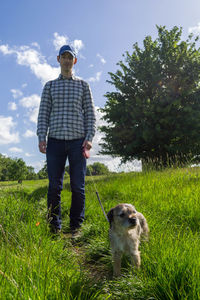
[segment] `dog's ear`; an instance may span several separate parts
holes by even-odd
[[[138,218],[140,223],[140,225],[142,229],[142,234],[143,234],[147,237],[148,237],[149,229],[147,222],[144,216],[142,216],[144,215],[140,213],[136,213],[138,214]]]
[[[112,208],[107,214],[107,216],[111,227],[111,223],[113,222],[113,213],[114,209]]]

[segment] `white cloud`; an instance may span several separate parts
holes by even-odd
[[[17,89],[12,89],[10,90],[14,99],[16,99],[22,96],[23,94],[23,92]]]
[[[24,151],[20,148],[16,147],[13,147],[9,148],[9,151],[13,153],[21,153]]]
[[[54,34],[53,46],[54,45],[56,51],[57,51],[64,45],[68,43],[68,38],[67,36],[63,36],[59,35],[56,31]]]
[[[37,78],[41,80],[43,84],[50,80],[56,79],[59,75],[60,73],[60,67],[57,68],[53,67],[46,63],[42,63],[44,64],[36,64],[31,66],[31,68],[33,72],[36,76]]]
[[[31,108],[38,107],[40,102],[40,96],[36,95],[38,94],[34,94],[28,97],[25,97],[20,100],[20,104],[24,107],[27,108]]]
[[[198,34],[200,33],[200,22],[196,25],[198,26],[190,27],[189,27],[188,31],[189,33]]]
[[[15,102],[9,102],[8,105],[8,109],[13,111],[17,110],[17,106]]]
[[[34,49],[29,47],[30,46],[21,46],[14,51],[14,52],[17,56],[17,60],[18,64],[28,66],[32,66],[40,64],[41,62],[44,63],[45,61],[43,56],[38,51]]]
[[[37,119],[38,113],[40,102],[40,96],[36,95],[38,94],[34,94],[28,97],[25,97],[20,100],[20,105],[23,107],[27,109],[27,114],[29,118],[30,121],[34,123],[37,123]]]
[[[34,155],[29,153],[25,153],[25,156],[28,157],[33,157]]]
[[[0,45],[0,52],[1,52],[5,55],[11,55],[11,54],[16,56],[16,60],[19,65],[25,66],[29,67],[32,72],[42,83],[43,84],[49,80],[57,78],[60,72],[60,67],[56,68],[49,65],[39,51],[35,49],[28,46],[23,46],[10,48],[8,45]]]
[[[32,113],[31,111],[29,117],[30,115],[30,121],[36,124],[37,122],[38,113],[39,109],[37,108],[36,108],[32,110]]]
[[[18,143],[19,141],[19,133],[17,132],[12,132],[16,125],[16,123],[14,123],[12,117],[8,117],[0,116],[0,145],[12,143]]]
[[[23,83],[25,84],[22,84],[22,88],[26,88],[27,87],[27,83]]]
[[[100,79],[102,72],[97,72],[95,77],[91,77],[87,80],[90,82],[96,82],[100,81]]]
[[[81,41],[83,40],[75,40],[71,43],[74,48],[76,53],[78,53],[84,46],[83,42]]]
[[[83,56],[80,52],[78,56],[80,56],[78,57],[85,60],[86,58],[87,57]]]
[[[106,63],[106,60],[99,54],[97,54],[97,57],[100,58],[101,63],[104,64]]]
[[[34,162],[31,164],[34,168],[36,172],[37,172],[43,168],[44,166],[45,160],[41,160],[43,161],[38,161]]]
[[[25,130],[27,131],[22,135],[26,138],[30,138],[36,136],[36,133],[28,129],[29,130]]]
[[[5,55],[12,54],[15,52],[13,50],[9,49],[9,46],[7,45],[0,45],[0,51]]]
[[[34,47],[38,48],[39,50],[40,48],[40,46],[37,42],[33,42],[31,45]]]

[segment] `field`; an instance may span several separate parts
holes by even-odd
[[[171,169],[161,172],[131,173],[100,177],[87,178],[86,187],[86,219],[83,226],[81,237],[72,243],[69,234],[51,235],[46,220],[46,206],[47,180],[35,181],[24,181],[21,186],[15,182],[0,182],[0,299],[60,299],[122,299],[126,300],[149,299],[170,300],[174,299],[195,300],[200,299],[200,230],[200,169],[196,168],[190,169]],[[109,226],[102,212],[95,193],[95,188],[97,189],[106,212],[115,205],[121,202],[131,203],[135,205],[137,210],[144,214],[150,227],[150,237],[149,242],[142,243],[140,248],[142,261],[141,269],[137,271],[131,268],[129,258],[124,257],[122,267],[122,276],[118,279],[112,279],[112,266],[108,235]],[[66,179],[62,196],[63,231],[67,231],[69,227],[70,190],[68,181]]]

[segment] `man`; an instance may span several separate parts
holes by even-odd
[[[63,187],[63,181],[65,166],[67,158],[69,162],[70,176],[70,182],[72,194],[72,198],[70,212],[70,226],[72,234],[76,234],[84,219],[85,209],[85,187],[86,159],[89,155],[89,151],[92,146],[92,140],[95,133],[95,111],[92,96],[89,85],[84,81],[74,76],[72,70],[77,61],[76,54],[73,48],[68,45],[64,45],[60,49],[57,60],[61,68],[61,73],[57,79],[47,82],[44,87],[41,100],[38,118],[37,133],[39,141],[39,149],[41,153],[46,153],[49,182],[47,201],[49,216],[49,220],[52,232],[58,232],[61,228],[61,191]],[[48,138],[46,143],[46,137],[48,133]]]

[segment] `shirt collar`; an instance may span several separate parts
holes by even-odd
[[[67,80],[65,79],[67,78],[64,78],[64,77],[61,73],[58,78],[59,79]],[[75,77],[72,73],[72,75],[68,80],[73,79],[71,80],[75,80]]]

